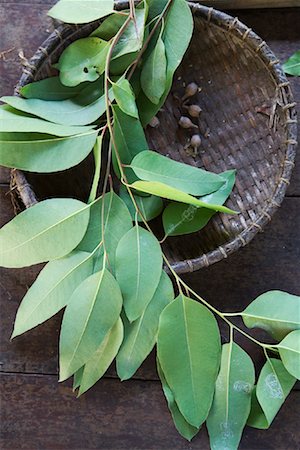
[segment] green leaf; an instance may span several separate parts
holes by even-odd
[[[294,377],[300,380],[300,330],[296,330],[288,334],[277,346],[280,356],[285,367],[290,374]]]
[[[147,7],[141,7],[136,9],[135,10],[135,21],[131,20],[130,24],[124,31],[124,32],[114,48],[112,56],[114,60],[119,57],[128,53],[132,53],[140,50],[142,46],[144,37],[145,24],[147,13]]]
[[[75,87],[68,87],[63,85],[60,81],[59,77],[55,76],[56,77],[51,77],[41,80],[30,83],[20,88],[20,94],[24,97],[28,99],[36,99],[52,101],[60,101],[68,99],[78,95],[86,85],[86,83],[84,83]]]
[[[85,235],[81,243],[79,244],[78,249],[85,251],[93,251],[101,241],[102,239],[104,240],[104,246],[106,250],[109,266],[114,273],[115,263],[115,253],[120,240],[132,227],[132,218],[126,206],[119,196],[112,191],[105,194],[104,199],[104,208],[102,198],[98,199],[91,207],[89,224]],[[103,212],[104,239],[103,239],[102,226],[102,209]]]
[[[215,191],[224,185],[225,181],[221,176],[186,164],[175,161],[156,152],[147,150],[141,152],[135,156],[130,166],[141,180],[148,181],[160,182],[186,193],[198,196],[208,194]]]
[[[146,60],[143,66],[141,74],[141,85],[144,92],[151,102],[158,105],[160,99],[164,93],[166,85],[166,71],[167,63],[164,44],[160,36],[159,36],[155,47]]]
[[[84,368],[84,366],[81,367],[81,368],[77,370],[74,374],[73,385],[73,392],[78,388],[80,387],[82,377]]]
[[[157,335],[159,319],[160,315],[163,310],[174,298],[174,293],[172,283],[166,272],[162,271],[159,283],[152,299],[142,314],[137,320],[130,324],[126,318],[124,319],[125,333],[124,340],[118,354],[116,359],[117,365],[117,373],[122,381],[131,378],[152,350],[155,344]]]
[[[126,114],[117,106],[113,106],[114,128],[114,138],[117,151],[123,164],[129,165],[134,157],[141,151],[147,149],[148,147],[147,141],[145,137],[144,131],[139,120]],[[124,168],[125,174],[129,182],[134,182],[137,178],[131,168]],[[116,151],[113,147],[113,161],[115,173],[119,176],[119,170],[116,155]]]
[[[139,119],[138,112],[137,107],[136,107],[134,94],[132,90],[131,86],[129,82],[126,78],[120,78],[117,82],[112,84],[112,90],[116,101],[121,110],[126,114],[135,118]]]
[[[158,182],[138,181],[131,184],[132,188],[142,192],[168,199],[193,205],[197,207],[202,207],[216,211],[231,214],[236,214],[236,212],[226,207],[219,205],[215,205],[204,202],[186,193],[162,183]]]
[[[162,264],[162,255],[159,243],[155,237],[149,232],[139,226],[135,226],[125,234],[120,241],[117,248],[115,264],[116,270],[116,277],[121,289],[124,300],[124,306],[125,312],[130,322],[134,321],[141,316],[152,298],[158,285],[161,276]]]
[[[147,222],[158,216],[161,212],[163,208],[163,202],[161,198],[153,195],[145,197],[142,197],[138,195],[134,195],[134,198],[138,207],[144,218]],[[128,208],[133,219],[135,219],[136,213],[135,207],[129,194],[125,186],[122,185],[120,189],[120,196],[125,203]],[[142,218],[140,214],[138,214],[137,219],[138,221],[142,221]]]
[[[113,12],[114,2],[113,0],[60,0],[49,10],[48,15],[53,18],[60,20],[67,23],[73,23],[77,24],[86,23],[99,19]]]
[[[118,13],[114,13],[102,21],[101,24],[89,35],[92,37],[97,37],[102,39],[108,41],[114,37],[124,23],[126,19],[126,15],[121,15]],[[122,10],[123,13],[129,13],[129,10]]]
[[[296,380],[287,371],[281,361],[273,358],[269,358],[262,369],[258,379],[256,389],[253,390],[252,397],[251,412],[247,424],[252,427],[262,429],[268,429],[292,388]]]
[[[199,429],[189,424],[185,419],[181,413],[175,400],[173,393],[167,383],[158,360],[157,358],[157,368],[160,380],[161,380],[163,391],[165,395],[168,405],[168,407],[171,413],[173,421],[178,432],[186,439],[190,441],[194,436],[198,433]]]
[[[166,82],[165,91],[158,104],[154,104],[141,92],[137,99],[137,104],[143,126],[145,126],[159,110],[165,101],[172,85],[173,76],[176,69],[179,65],[189,45],[192,36],[193,28],[193,17],[188,3],[184,0],[173,0],[166,18],[162,39],[164,43],[167,62]],[[161,2],[156,5],[161,11]]]
[[[40,117],[51,122],[67,125],[85,125],[90,124],[95,121],[104,114],[106,108],[103,81],[103,77],[98,81],[90,84],[86,87],[77,95],[65,100],[54,101],[35,99],[23,99],[15,96],[9,97],[3,97],[2,100],[17,109]],[[50,127],[55,125],[42,121],[49,129],[40,130],[34,129],[31,131],[36,131],[45,132],[49,134],[55,134],[50,132]],[[87,128],[81,127],[82,131],[77,127],[69,127],[71,132],[68,134],[78,134]],[[111,88],[109,94],[111,102],[114,99]],[[18,130],[11,131],[30,131],[30,129]],[[36,121],[39,119],[30,119]],[[25,126],[26,122],[23,120]]]
[[[173,202],[166,206],[162,216],[164,228],[166,235],[173,236],[188,234],[201,230],[209,221],[215,213],[215,212],[206,208],[198,208],[191,205],[187,207],[185,204]],[[231,170],[220,174],[221,177],[226,180],[223,186],[214,193],[201,197],[201,201],[209,203],[222,205],[230,195],[235,181],[235,171]]]
[[[96,141],[98,131],[92,130],[82,134],[66,137],[54,137],[46,134],[32,133],[0,133],[0,164],[7,167],[15,168],[32,172],[40,172],[47,173],[65,170],[78,164],[91,152]]]
[[[20,113],[20,112],[6,105],[2,105],[0,108],[0,133],[12,133],[16,132],[25,133],[29,132],[42,133],[63,137],[82,134],[83,133],[91,131],[91,127],[68,126],[52,123]],[[10,99],[15,99],[20,101],[24,100],[16,97],[2,97],[0,100],[4,102]],[[13,100],[11,103],[15,103]]]
[[[270,291],[261,295],[254,300],[250,304],[241,314],[242,317],[245,324],[248,328],[260,328],[268,332],[275,340],[281,340],[289,333],[300,328],[300,297],[281,291]]]
[[[61,328],[60,343],[60,381],[67,379],[85,364],[99,347],[112,327],[117,321],[121,311],[122,303],[122,296],[117,282],[108,270],[105,269],[92,275],[83,281],[74,292],[66,309],[64,315]]]
[[[213,400],[214,390],[220,362],[220,355],[221,351],[220,336],[217,323],[212,313],[204,306],[186,297],[181,294],[170,304],[164,310],[160,317],[157,345],[157,355],[168,385],[173,393],[180,412],[189,423],[197,428],[206,420]]]
[[[110,45],[110,43],[95,37],[88,37],[86,38],[78,39],[69,45],[63,52],[59,59],[59,63],[54,66],[60,70],[60,81],[66,86],[75,86],[85,81],[93,82],[98,79],[100,75],[104,72],[105,68],[106,59]]]
[[[224,448],[233,450],[238,449],[239,443],[250,412],[251,402],[251,393],[253,389],[255,381],[255,372],[253,362],[246,352],[233,342],[222,345],[221,368],[216,383],[216,388],[212,407],[206,422],[210,438],[210,446],[212,450],[223,450]]]
[[[283,69],[286,74],[297,76],[300,76],[300,50],[297,50],[283,65]]]
[[[85,392],[93,386],[104,374],[109,367],[116,355],[119,349],[123,339],[123,326],[122,321],[119,317],[115,324],[107,334],[99,347],[94,354],[86,363],[84,367],[83,374],[80,383],[79,396]]]
[[[20,305],[16,316],[12,338],[13,338],[31,329],[44,322],[54,315],[67,305],[72,294],[79,284],[86,278],[93,273],[93,260],[90,253],[75,251],[65,257],[48,263],[40,273],[36,280],[27,292]]]
[[[59,258],[66,255],[74,249],[82,239],[88,224],[89,216],[89,206],[75,199],[51,199],[40,202],[21,213],[0,229],[0,265],[4,267],[23,267]]]

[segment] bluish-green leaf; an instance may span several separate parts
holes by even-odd
[[[30,116],[27,114],[23,114],[19,111],[6,105],[2,105],[0,108],[0,133],[40,133],[62,137],[72,136],[81,134],[91,132],[91,127],[73,126],[62,125],[49,122]],[[26,102],[28,101],[17,97],[2,97],[0,100],[12,104],[16,104],[15,108],[19,102]]]
[[[117,370],[119,377],[123,380],[131,378],[152,350],[155,344],[157,335],[159,319],[160,315],[163,310],[174,298],[174,293],[172,283],[166,272],[162,271],[159,283],[153,297],[143,313],[137,320],[130,324],[126,318],[124,318],[125,332],[124,340],[117,356]]]
[[[270,291],[261,295],[254,300],[250,304],[241,314],[242,317],[245,324],[248,328],[261,328],[268,332],[274,339],[279,340],[283,339],[289,332],[300,329],[300,297],[281,291]]]
[[[166,86],[166,71],[167,63],[164,43],[160,35],[154,48],[146,60],[143,66],[141,74],[141,86],[145,94],[153,104],[158,104],[160,99],[164,93]]]
[[[297,50],[283,65],[283,69],[287,74],[296,76],[300,76],[300,50]]]
[[[118,13],[115,12],[108,17],[104,19],[102,23],[89,35],[92,37],[97,37],[102,39],[108,41],[114,37],[124,23],[126,19],[126,15],[122,15]],[[123,13],[129,13],[129,10],[122,10]]]
[[[67,125],[85,125],[90,124],[103,115],[106,109],[104,92],[103,77],[99,81],[92,83],[82,89],[79,94],[68,99],[56,101],[43,100],[34,98],[28,99],[23,99],[15,96],[9,97],[3,97],[3,100],[13,107],[25,112],[35,115],[51,122]],[[80,128],[70,127],[70,129],[74,128],[74,132],[68,134],[80,134]],[[114,98],[111,88],[109,94],[111,102]],[[52,133],[47,129],[41,132]],[[23,131],[31,131],[29,128]],[[35,132],[40,130],[31,130]]]
[[[126,206],[119,196],[112,191],[105,194],[104,199],[104,208],[102,198],[98,200],[91,206],[90,219],[89,224],[84,237],[78,248],[84,251],[93,251],[102,240],[104,241],[103,247],[106,251],[108,260],[109,268],[114,272],[115,262],[115,257],[116,249],[120,240],[132,227],[132,218]],[[104,237],[102,231],[102,223],[104,227]],[[102,211],[103,213],[103,223],[102,220]]]
[[[138,208],[141,213],[146,221],[150,221],[156,217],[162,212],[163,206],[163,202],[161,198],[156,196],[151,195],[146,197],[142,197],[139,195],[133,195]],[[125,203],[129,210],[133,219],[135,219],[136,214],[136,210],[132,200],[125,186],[122,185],[120,189],[120,196]],[[139,222],[143,220],[140,214],[138,214],[137,219]]]
[[[189,423],[197,428],[206,420],[213,400],[216,380],[220,363],[221,346],[220,341],[220,336],[217,323],[212,313],[205,307],[197,302],[186,297],[181,294],[170,304],[164,310],[160,318],[157,345],[157,355],[168,385],[173,393],[180,412]]]
[[[285,367],[290,374],[294,377],[300,380],[300,330],[296,330],[288,334],[277,346],[280,356]]]
[[[269,358],[262,369],[258,379],[256,389],[253,390],[252,397],[251,411],[248,420],[247,424],[252,427],[262,429],[267,429],[271,424],[295,383],[295,378],[288,373],[281,361],[273,358]]]
[[[134,94],[132,90],[131,86],[129,82],[126,78],[120,78],[117,82],[112,84],[112,90],[116,101],[121,110],[126,114],[133,117],[138,119],[138,112],[136,107]]]
[[[86,252],[74,251],[65,257],[48,263],[42,270],[36,280],[27,292],[18,309],[15,321],[12,337],[13,338],[33,328],[47,320],[67,305],[73,292],[83,280],[93,273],[93,260],[90,254]]]
[[[63,381],[71,376],[87,362],[91,356],[99,347],[112,327],[117,321],[121,311],[122,303],[122,296],[117,282],[107,269],[103,270],[92,275],[83,281],[74,292],[66,309],[64,315],[61,328],[60,341],[60,381]]]
[[[114,326],[110,329],[99,347],[90,359],[86,363],[84,367],[82,376],[80,380],[80,387],[78,396],[82,394],[92,387],[104,374],[109,367],[116,355],[119,349],[123,339],[123,326],[122,321],[119,317]]]
[[[140,8],[135,8],[135,21],[131,20],[130,24],[124,31],[124,32],[117,43],[113,51],[113,59],[117,58],[125,54],[135,52],[141,49],[143,43],[146,17],[147,17],[147,7],[144,1]]]
[[[178,432],[186,439],[190,441],[194,436],[198,433],[199,429],[189,424],[183,416],[180,411],[174,397],[173,393],[167,383],[158,360],[157,358],[157,368],[160,380],[161,380],[163,391],[165,395],[168,405],[168,407],[171,413],[174,424]]]
[[[82,134],[65,137],[55,137],[47,134],[31,133],[0,133],[0,164],[7,167],[15,168],[32,172],[40,172],[47,173],[65,170],[78,164],[91,152],[96,141],[98,131],[92,130]]]
[[[229,214],[236,214],[236,212],[224,206],[219,205],[215,205],[204,202],[188,194],[163,183],[157,182],[137,181],[131,184],[132,188],[142,192],[183,203],[185,203],[199,207],[204,207],[204,208],[222,212]]]
[[[180,162],[175,161],[156,152],[146,150],[141,152],[135,156],[130,165],[131,167],[139,178],[144,181],[151,181],[163,183],[188,194],[194,195],[198,196],[208,194],[217,190],[225,184],[225,180],[221,176]]]
[[[68,99],[78,95],[89,83],[84,83],[79,85],[75,87],[68,87],[63,85],[60,80],[58,76],[54,76],[30,83],[20,88],[20,94],[24,97],[28,99],[36,99],[52,101],[60,101]]]
[[[137,105],[139,110],[142,123],[144,127],[159,110],[165,101],[172,85],[173,76],[176,69],[179,65],[189,45],[192,36],[193,28],[193,17],[188,3],[184,0],[173,0],[170,6],[165,22],[164,31],[162,37],[165,47],[167,61],[166,84],[165,91],[158,104],[154,104],[141,92],[137,100]],[[157,3],[158,11],[161,11],[161,2]]]
[[[159,243],[155,237],[149,232],[139,226],[135,226],[125,234],[120,241],[117,248],[116,253],[115,265],[116,269],[116,277],[121,289],[124,300],[124,306],[125,312],[130,322],[134,321],[142,315],[153,296],[160,280],[162,267],[162,255]]]
[[[67,23],[76,23],[74,24],[87,23],[99,19],[113,12],[114,2],[113,0],[60,0],[49,10],[48,15],[55,19],[57,19]]]
[[[250,412],[251,402],[251,393],[253,389],[255,380],[255,372],[253,362],[246,352],[235,343],[231,342],[222,346],[221,367],[216,383],[216,388],[214,396],[213,404],[206,422],[210,438],[210,446],[212,450],[234,450],[238,449],[239,443]]]
[[[215,212],[206,208],[198,208],[191,205],[187,207],[185,204],[172,202],[165,208],[162,216],[164,229],[166,235],[172,236],[188,234],[201,230],[209,221],[215,213]],[[235,171],[228,171],[220,174],[220,176],[225,179],[224,185],[214,193],[201,197],[201,201],[214,204],[223,204],[231,193],[235,180]]]
[[[116,147],[113,151],[113,161],[115,173],[119,176],[119,170],[116,156],[116,148],[120,158],[122,163],[128,165],[132,162],[133,158],[140,152],[147,149],[148,147],[147,141],[145,137],[144,131],[139,120],[126,114],[117,106],[113,106],[114,128],[114,138]],[[132,169],[128,168],[124,168],[125,173],[128,181],[131,182],[135,181],[137,178]]]
[[[4,267],[23,267],[59,258],[71,252],[78,244],[81,240],[87,227],[89,219],[89,206],[75,199],[51,199],[40,202],[21,213],[0,229],[0,265]]]
[[[66,48],[61,55],[58,62],[55,66],[60,72],[60,81],[66,86],[75,86],[86,81],[92,82],[98,79],[100,75],[104,72],[107,54],[109,50],[110,43],[95,37],[87,37],[75,41]]]

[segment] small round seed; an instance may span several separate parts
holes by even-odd
[[[197,148],[201,146],[201,138],[200,136],[195,134],[191,137],[190,144],[193,148]]]
[[[191,118],[185,117],[187,116],[182,116],[179,120],[178,125],[179,123],[179,126],[186,129],[193,128],[198,128],[198,126],[193,123],[190,119]]]
[[[199,117],[199,116],[202,111],[201,107],[199,105],[193,104],[194,105],[189,105],[188,108],[188,112],[191,117]]]

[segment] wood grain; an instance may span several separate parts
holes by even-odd
[[[300,7],[300,0],[208,0],[210,1],[200,0],[202,4],[216,8],[224,9],[228,9],[228,10],[237,8],[242,9],[267,8],[273,8]]]
[[[90,449],[113,450],[194,450],[209,450],[207,433],[204,427],[193,441],[189,443],[179,436],[172,423],[159,382],[151,382],[133,381],[118,383],[113,380],[102,380],[90,391],[78,400],[69,385],[64,384],[57,386],[55,378],[51,376],[38,376],[2,374],[0,378],[2,387],[1,412],[1,437],[0,446],[2,450],[36,449],[55,450],[86,450]],[[242,450],[293,450],[297,449],[298,421],[295,413],[300,397],[299,393],[293,392],[288,399],[269,430],[263,431],[246,428],[240,448]]]

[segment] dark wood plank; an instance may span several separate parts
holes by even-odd
[[[145,449],[149,450],[194,449],[209,450],[209,445],[205,427],[199,434],[190,444],[178,435],[172,423],[159,382],[149,382],[133,381],[120,383],[115,380],[101,380],[96,387],[78,400],[68,384],[58,385],[53,376],[38,376],[1,374],[2,389],[1,428],[1,450],[34,449],[55,450],[82,449],[120,450],[124,449],[137,450]],[[295,413],[300,397],[299,393],[292,392],[269,431],[263,431],[246,428],[240,448],[244,450],[284,450],[295,450],[298,445],[298,421]]]
[[[287,198],[269,226],[263,234],[257,236],[249,245],[230,257],[226,260],[201,271],[185,276],[185,279],[193,289],[221,310],[241,310],[255,297],[265,291],[273,289],[285,290],[295,294],[300,294],[299,242],[300,198]],[[61,318],[60,314],[39,327],[17,338],[13,341],[9,341],[12,330],[15,315],[18,305],[40,270],[41,266],[23,269],[0,269],[1,308],[2,312],[0,321],[2,330],[0,341],[2,357],[2,364],[1,371],[57,374],[57,357],[58,335]],[[8,188],[1,188],[0,192],[1,196],[0,225],[4,224],[13,217],[13,211],[9,196],[5,195]],[[137,373],[135,377],[143,379],[157,379],[154,354],[152,354]],[[248,341],[242,340],[243,345],[256,360],[259,368],[263,361],[263,354]],[[113,366],[108,372],[108,376],[116,376]],[[227,328],[222,325],[222,333],[226,339]],[[265,333],[254,333],[262,339],[266,338]]]

